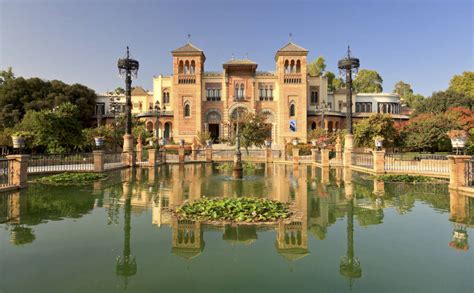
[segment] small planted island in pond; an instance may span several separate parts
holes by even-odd
[[[82,185],[90,183],[99,180],[106,179],[108,176],[102,173],[72,173],[67,172],[63,173],[41,177],[32,181],[36,183],[55,185]]]
[[[219,199],[203,198],[193,202],[189,202],[176,209],[176,213],[180,218],[185,219],[204,221],[243,222],[273,222],[287,218],[292,214],[288,204],[272,200],[257,198],[244,197],[242,198],[229,198]]]

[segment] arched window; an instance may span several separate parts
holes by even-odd
[[[190,66],[189,61],[186,61],[185,63],[184,70],[184,74],[189,74],[190,70]]]
[[[190,112],[190,106],[189,104],[185,104],[184,109],[184,117],[190,117],[191,113]]]
[[[240,94],[239,98],[243,99],[244,97],[245,91],[243,82],[240,86]]]
[[[284,73],[289,73],[289,61],[287,60],[285,60],[284,67]]]
[[[316,126],[316,122],[313,121],[311,124],[311,130],[312,130],[316,129],[317,125]]]
[[[301,64],[300,60],[297,60],[296,65],[296,72],[299,73],[300,73],[301,69]]]
[[[290,65],[291,69],[291,73],[297,72],[296,71],[296,67],[294,59],[293,61],[292,59]]]
[[[272,101],[273,98],[273,89],[271,85],[269,91],[269,96]]]
[[[292,103],[290,106],[289,112],[289,116],[292,117],[296,116],[295,115],[295,105]]]
[[[170,102],[169,97],[169,93],[168,91],[164,91],[163,94],[163,104],[169,104]]]
[[[240,85],[236,84],[235,85],[234,91],[235,91],[234,95],[237,100],[239,97],[239,86]]]
[[[191,61],[190,74],[195,74],[195,61],[193,60]]]
[[[268,92],[268,86],[265,86],[264,94],[264,98],[267,99],[269,97]]]
[[[178,73],[182,74],[184,70],[184,64],[182,60],[180,62],[179,60]]]

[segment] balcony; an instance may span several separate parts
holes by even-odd
[[[193,74],[178,74],[178,83],[181,84],[195,84],[196,82],[196,76]]]
[[[285,73],[284,76],[284,83],[287,84],[301,84],[302,80],[301,73]]]

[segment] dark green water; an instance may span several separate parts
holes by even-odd
[[[457,292],[474,292],[474,251],[472,237],[462,240],[467,235],[474,235],[474,199],[449,191],[445,184],[393,184],[377,182],[361,174],[333,170],[324,173],[318,168],[302,166],[295,170],[292,166],[273,165],[248,173],[245,181],[233,181],[209,165],[163,166],[155,170],[129,170],[113,172],[109,180],[83,187],[45,187],[38,184],[20,192],[0,195],[0,292],[301,292]],[[301,212],[301,219],[290,224],[262,228],[254,226],[222,227],[177,220],[168,213],[168,207],[204,196],[252,196],[265,197],[293,203]],[[458,242],[452,242],[455,230]]]

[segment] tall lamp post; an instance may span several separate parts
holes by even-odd
[[[242,179],[243,175],[243,170],[241,158],[240,141],[239,125],[240,113],[239,109],[236,109],[237,113],[236,112],[237,120],[236,118],[237,123],[236,128],[236,147],[235,151],[233,169],[232,173],[234,179]]]
[[[117,64],[119,72],[120,77],[125,78],[125,82],[126,108],[126,126],[124,138],[123,152],[128,153],[127,157],[132,159],[127,159],[129,165],[133,165],[133,137],[131,133],[132,124],[131,107],[132,109],[131,94],[131,90],[132,78],[136,78],[139,67],[139,62],[131,58],[129,52],[129,47],[127,46],[126,58],[120,58]]]
[[[338,67],[341,75],[345,75],[345,80],[348,91],[346,101],[346,106],[347,110],[346,117],[347,130],[349,135],[353,135],[352,112],[352,74],[357,72],[360,65],[359,59],[351,56],[350,48],[348,45],[347,53],[346,57],[338,61]]]

